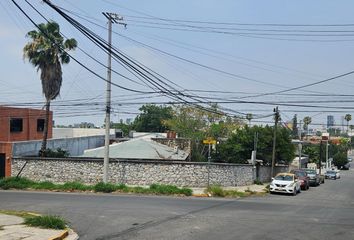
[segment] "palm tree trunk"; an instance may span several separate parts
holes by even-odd
[[[45,106],[46,108],[45,122],[44,127],[43,134],[42,147],[41,145],[40,155],[41,157],[45,157],[45,151],[47,147],[48,128],[49,124],[50,106],[50,100],[47,99],[46,102]]]

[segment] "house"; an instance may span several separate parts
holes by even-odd
[[[42,139],[43,135],[44,126],[45,120],[45,111],[43,110],[27,108],[19,108],[0,106],[0,177],[11,176],[11,159],[13,148],[13,142],[33,140],[37,140]],[[49,119],[48,138],[52,138],[52,112],[50,112]]]

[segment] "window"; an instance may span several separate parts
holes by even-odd
[[[23,130],[23,119],[21,118],[11,118],[10,121],[10,132],[22,132]]]
[[[44,127],[45,119],[37,119],[37,131],[39,132],[43,132],[44,131]]]

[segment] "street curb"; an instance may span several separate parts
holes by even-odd
[[[57,236],[52,238],[47,239],[49,240],[62,240],[66,238],[69,234],[69,230],[67,230],[69,229],[65,230]]]
[[[192,194],[193,197],[211,197],[211,195],[209,194],[204,193],[206,194]]]

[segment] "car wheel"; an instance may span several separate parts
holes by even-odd
[[[297,193],[296,186],[293,190],[293,196],[296,196]]]
[[[308,190],[310,187],[308,182],[306,190]]]

